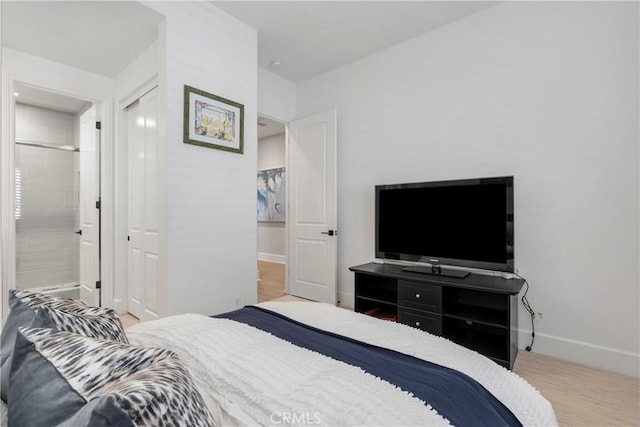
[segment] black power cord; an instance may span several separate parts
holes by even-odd
[[[524,307],[529,314],[531,318],[531,327],[532,331],[531,336],[532,336],[530,345],[524,348],[529,352],[532,350],[535,338],[535,330],[534,325],[535,313],[531,306],[530,306],[529,302],[527,298],[527,294],[529,290],[529,285],[526,279],[515,272],[514,275],[523,280],[526,287],[525,291],[521,298],[522,303]]]

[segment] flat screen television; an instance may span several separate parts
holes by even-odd
[[[468,273],[461,269],[444,269],[439,265],[444,265],[510,272],[514,272],[514,205],[513,176],[384,185],[376,185],[375,190],[375,258],[429,263],[430,267],[418,265],[406,267],[408,271],[464,277]]]

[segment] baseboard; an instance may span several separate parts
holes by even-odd
[[[113,301],[112,307],[116,312],[118,315],[122,315],[128,313],[128,307],[126,301],[119,298],[114,298]]]
[[[352,293],[348,293],[338,292],[338,304],[336,304],[340,307],[345,308],[352,310],[354,310],[354,296]]]
[[[280,263],[285,264],[286,262],[286,256],[282,255],[263,253],[258,252],[258,260],[262,261],[266,261]]]
[[[640,355],[630,352],[568,339],[536,332],[532,351],[538,353],[577,364],[629,376],[640,377]],[[531,343],[531,331],[519,329],[518,343],[521,351]]]

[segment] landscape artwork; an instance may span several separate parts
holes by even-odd
[[[227,109],[201,101],[195,101],[195,134],[203,136],[208,136],[215,139],[226,141],[232,141],[235,139],[237,132],[234,125],[234,111]]]
[[[240,153],[243,154],[243,137],[244,105],[235,102],[185,85],[184,102],[184,142],[190,144]]]
[[[286,172],[285,167],[258,171],[257,176],[257,220],[260,222],[285,222],[285,204],[286,182]]]

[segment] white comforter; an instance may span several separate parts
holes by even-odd
[[[215,319],[193,313],[139,324],[126,330],[131,344],[168,348],[176,352],[190,369],[213,415],[224,425],[286,425],[295,424],[372,426],[447,425],[448,421],[427,404],[387,382],[366,373],[361,369],[296,346],[255,328],[226,319]],[[305,324],[408,354],[461,371],[475,379],[502,401],[525,426],[553,426],[557,424],[551,405],[537,391],[521,378],[484,357],[442,338],[433,336],[401,324],[383,321],[325,304],[301,302],[271,302],[259,304],[263,308],[278,312]]]

